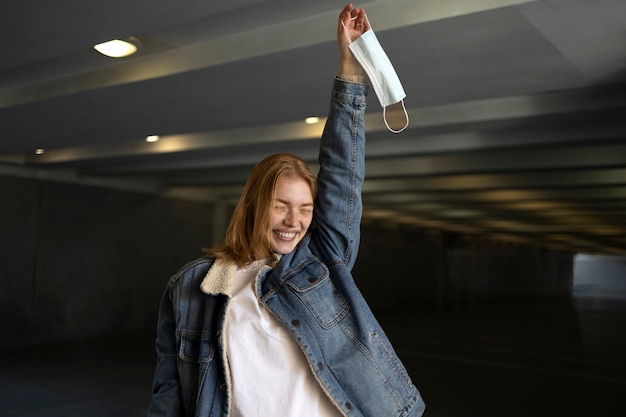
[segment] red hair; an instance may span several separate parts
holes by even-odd
[[[317,180],[303,159],[295,155],[287,153],[277,153],[269,156],[260,161],[251,172],[227,229],[224,242],[212,248],[204,251],[211,257],[234,261],[239,267],[255,260],[268,258],[272,255],[270,215],[274,202],[278,180],[283,177],[298,177],[303,179],[308,183],[314,200],[317,192]]]

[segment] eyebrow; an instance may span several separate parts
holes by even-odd
[[[276,198],[276,201],[286,205],[290,205],[290,202],[279,198]],[[301,207],[304,206],[314,206],[314,203],[312,202],[308,203],[305,203],[300,205]]]

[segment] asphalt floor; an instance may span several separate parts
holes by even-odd
[[[620,301],[612,305],[616,308],[591,309],[572,302],[547,302],[505,303],[441,312],[389,312],[377,315],[427,404],[425,417],[561,417],[622,417],[626,415],[626,305]],[[150,398],[155,357],[152,333],[62,343],[0,352],[0,415],[4,417],[145,417]]]

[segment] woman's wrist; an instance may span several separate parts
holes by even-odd
[[[341,60],[339,67],[339,74],[354,75],[366,75],[361,66],[355,58],[351,57],[350,59]],[[350,53],[352,52],[347,52]]]

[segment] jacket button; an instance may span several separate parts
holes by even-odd
[[[347,402],[345,405],[348,410],[351,410],[352,408],[352,407],[351,403]]]
[[[220,390],[224,391],[226,388],[226,384],[220,384],[220,387],[219,385]]]
[[[318,362],[317,366],[320,371],[323,370],[324,367],[322,363],[320,362]]]
[[[316,282],[316,278],[312,277],[307,280],[311,283],[312,283]]]
[[[300,325],[300,324],[299,320],[292,320],[292,322],[291,322],[293,326],[297,326],[296,327]]]

